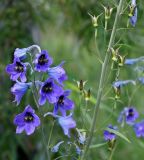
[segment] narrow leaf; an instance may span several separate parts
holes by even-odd
[[[115,130],[108,128],[105,129],[110,132],[115,134],[123,139],[129,143],[131,143],[131,141],[125,136],[121,133]]]

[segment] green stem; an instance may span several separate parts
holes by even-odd
[[[108,159],[108,160],[112,160],[113,155],[116,148],[116,145],[111,151],[110,155]]]
[[[115,37],[117,26],[120,16],[121,11],[122,9],[122,5],[124,0],[120,0],[117,10],[117,11],[114,24],[113,27],[110,39],[108,47],[105,58],[104,62],[102,66],[102,69],[100,79],[98,91],[97,97],[97,101],[95,107],[92,123],[89,135],[88,140],[85,147],[83,155],[81,159],[82,160],[86,159],[86,156],[90,146],[93,136],[94,131],[95,129],[97,117],[101,101],[103,88],[104,86],[105,79],[107,72],[108,65],[111,54],[110,51],[110,47],[111,49],[114,43]]]
[[[50,133],[47,146],[48,148],[49,151],[51,139],[54,126],[55,122],[55,120],[53,120],[53,121]]]

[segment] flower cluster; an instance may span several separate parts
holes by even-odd
[[[70,137],[69,129],[76,127],[76,123],[72,117],[72,112],[68,116],[66,111],[71,111],[74,109],[74,102],[68,98],[71,92],[70,90],[64,90],[63,87],[64,86],[63,82],[68,79],[65,71],[63,67],[64,62],[55,67],[50,67],[53,63],[53,59],[45,49],[41,51],[40,46],[34,45],[27,48],[23,48],[21,49],[17,48],[14,53],[14,59],[12,64],[7,65],[6,72],[10,75],[10,79],[16,82],[11,89],[12,94],[15,96],[14,102],[17,102],[17,105],[19,105],[24,95],[30,88],[34,96],[35,100],[37,100],[38,108],[47,103],[48,102],[54,106],[53,112],[48,112],[49,114],[46,113],[45,115],[51,115],[57,119],[64,132],[64,134]],[[40,118],[35,114],[35,110],[29,105],[27,105],[23,112],[17,115],[14,119],[14,124],[17,126],[16,133],[22,133],[24,130],[28,136],[31,134],[36,130],[34,129],[40,125]],[[45,74],[47,78],[43,81],[39,81],[39,77]],[[28,75],[28,70],[29,66],[31,70],[31,75],[30,79]],[[40,93],[37,98],[35,92]],[[24,62],[30,57],[30,61]],[[32,76],[34,78],[32,81]]]

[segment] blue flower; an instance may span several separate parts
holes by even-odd
[[[126,59],[125,62],[126,65],[132,65],[138,62],[143,61],[144,61],[144,57],[143,56],[138,58],[132,59]]]
[[[15,81],[19,78],[20,78],[22,82],[26,82],[26,80],[27,80],[25,75],[26,73],[26,64],[21,62],[19,58],[14,58],[14,60],[13,64],[11,64],[7,65],[6,70],[7,73],[11,75],[10,78],[11,80]]]
[[[68,136],[69,138],[70,136],[70,129],[77,127],[76,126],[76,122],[73,120],[72,115],[71,113],[69,116],[61,117],[58,118],[58,121],[64,132],[64,134]]]
[[[64,63],[63,61],[62,63],[55,67],[49,68],[48,70],[48,74],[51,78],[55,79],[58,83],[62,84],[63,81],[67,80],[67,76],[65,71],[62,67],[62,66]]]
[[[139,113],[137,111],[134,107],[125,107],[121,113],[120,114],[119,118],[118,119],[119,124],[120,123],[124,122],[122,121],[125,120],[127,124],[132,125],[134,124],[135,120],[139,117]]]
[[[144,137],[144,120],[142,120],[142,121],[135,124],[134,126],[134,130],[137,137]]]
[[[26,58],[26,54],[28,50],[28,48],[24,48],[20,49],[21,48],[16,48],[14,52],[14,57],[16,58],[20,58],[18,59],[22,60]]]
[[[116,139],[116,135],[115,134],[110,132],[107,130],[105,130],[104,133],[104,139],[107,141],[111,141]],[[117,130],[117,126],[112,126],[111,124],[107,127],[114,130]]]
[[[112,86],[114,87],[118,87],[116,88],[121,87],[124,85],[127,85],[129,83],[133,83],[131,84],[136,85],[136,82],[133,80],[126,80],[124,81],[119,81],[113,82]]]
[[[19,134],[23,132],[25,129],[25,131],[27,135],[32,135],[30,134],[34,133],[36,126],[37,128],[40,124],[40,120],[39,118],[35,113],[34,109],[31,109],[33,108],[29,105],[28,105],[23,112],[15,116],[14,120],[14,124],[17,126],[16,131],[17,134]]]
[[[76,152],[79,156],[82,152],[82,151],[78,145],[74,145],[76,146]]]
[[[143,85],[144,83],[144,77],[139,77],[138,79]]]
[[[55,152],[54,153],[58,152],[59,148],[62,143],[64,143],[64,141],[61,141],[59,142],[54,146],[53,147],[51,150],[51,152]]]
[[[32,83],[31,82],[29,83],[25,83],[17,81],[17,83],[15,83],[13,87],[11,89],[12,94],[16,95],[15,96],[15,98],[14,102],[17,102],[17,106],[18,104],[19,106],[21,99],[26,92],[29,87],[31,87]]]
[[[136,0],[132,0],[130,10],[131,10],[130,13],[131,11],[130,16],[130,22],[133,27],[135,27],[137,20],[137,13]]]
[[[74,108],[74,102],[68,98],[66,97],[69,96],[70,92],[71,91],[67,90],[65,92],[58,97],[57,96],[57,101],[58,102],[54,103],[54,109],[53,113],[55,114],[59,113],[58,112],[59,109],[60,111],[62,115],[62,116],[66,116],[66,110],[70,110]]]
[[[46,72],[49,68],[52,63],[53,63],[53,59],[51,58],[46,50],[42,50],[41,53],[37,54],[35,59],[34,62],[35,66],[35,70],[39,72]]]
[[[69,115],[64,117],[56,115],[51,112],[47,112],[49,113],[44,114],[44,117],[48,115],[52,115],[53,117],[57,118],[59,123],[63,130],[65,135],[68,135],[66,136],[70,137],[70,129],[75,128],[76,127],[76,123],[74,119],[72,117],[72,113]]]
[[[56,103],[57,101],[57,97],[59,97],[63,92],[62,88],[54,83],[54,80],[50,78],[48,78],[42,85],[39,93],[40,93],[39,103],[40,105],[44,105],[46,101],[46,98],[49,102],[50,103]]]
[[[76,128],[76,129],[78,133],[78,137],[79,139],[78,140],[80,144],[84,145],[86,141],[86,132],[80,132],[80,130]]]

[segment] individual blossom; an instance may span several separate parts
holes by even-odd
[[[16,58],[20,58],[18,59],[22,60],[26,58],[26,54],[28,50],[28,48],[24,48],[20,49],[21,48],[16,48],[14,52],[14,57]]]
[[[135,64],[139,62],[143,62],[144,61],[144,57],[142,55],[142,57],[131,59],[126,59],[125,62],[126,65],[131,65]]]
[[[63,92],[62,88],[56,84],[55,84],[53,79],[52,78],[48,78],[42,85],[40,91],[39,90],[40,95],[39,102],[40,105],[44,105],[47,99],[49,103],[56,103],[57,101],[57,97],[59,97]]]
[[[68,98],[66,98],[70,95],[70,91],[68,90],[67,90],[63,93],[58,97],[57,96],[57,101],[58,102],[54,103],[54,109],[53,113],[55,114],[59,113],[58,112],[59,109],[60,111],[62,115],[62,116],[66,116],[66,111],[68,110],[72,110],[74,107],[74,102]]]
[[[82,151],[79,146],[75,144],[76,149],[76,153],[79,155],[83,152]]]
[[[40,47],[37,45],[34,45],[30,46],[26,48],[16,48],[14,52],[14,56],[15,58],[19,58],[21,60],[25,59],[27,57],[27,53],[40,53],[41,51]]]
[[[121,123],[125,120],[126,123],[130,125],[134,124],[135,120],[139,117],[139,113],[137,111],[134,107],[125,107],[123,110],[123,112],[122,110],[118,119],[118,122]]]
[[[51,152],[54,152],[55,153],[59,151],[60,145],[64,143],[64,141],[62,141],[58,142],[55,146],[52,147]]]
[[[140,121],[142,122],[135,123],[134,128],[135,133],[137,137],[144,137],[144,120]]]
[[[23,112],[15,116],[14,120],[14,124],[17,126],[16,131],[17,134],[19,134],[23,132],[24,131],[25,131],[27,135],[32,135],[30,134],[34,133],[36,126],[37,128],[40,124],[40,120],[39,118],[35,113],[34,109],[29,105],[28,105]]]
[[[11,75],[10,78],[11,80],[16,81],[19,77],[22,82],[26,82],[27,78],[26,80],[26,74],[25,76],[26,72],[26,64],[22,62],[21,62],[19,58],[14,58],[14,62],[11,64],[7,65],[6,70],[7,73]]]
[[[137,11],[136,0],[132,0],[131,2],[130,9],[129,18],[130,16],[130,22],[133,27],[135,27],[137,20]]]
[[[67,135],[70,139],[70,129],[75,128],[76,127],[76,123],[74,119],[72,117],[72,112],[70,115],[66,116],[65,117],[56,115],[50,112],[49,112],[45,114],[44,117],[48,115],[52,115],[54,117],[58,119],[58,123],[59,123],[63,130],[65,135]]]
[[[81,131],[77,128],[76,128],[78,135],[78,142],[83,145],[85,144],[86,140],[86,132],[79,132]]]
[[[51,58],[46,50],[42,50],[41,53],[37,54],[36,53],[36,57],[34,61],[35,66],[35,70],[39,72],[46,72],[49,68],[52,63],[53,63],[53,59]]]
[[[141,84],[144,84],[144,77],[139,77],[138,79]]]
[[[113,133],[107,130],[104,130],[104,139],[107,141],[111,141],[116,139],[116,135]],[[107,127],[114,130],[117,130],[117,126],[112,126],[111,124]]]
[[[31,82],[29,83],[25,83],[17,81],[11,89],[12,94],[15,95],[15,100],[13,101],[18,103],[16,104],[19,105],[21,100],[23,96],[26,92],[29,87],[31,87],[32,83]]]
[[[48,69],[48,74],[51,78],[55,79],[58,83],[62,84],[63,81],[67,80],[67,76],[65,71],[62,66],[64,63],[63,61],[62,63],[55,67],[52,67]]]
[[[136,85],[136,82],[133,80],[125,80],[123,81],[117,81],[113,82],[112,86],[115,87],[121,87],[130,83],[134,85]]]
[[[68,115],[70,116],[60,117],[59,116],[58,121],[64,132],[64,134],[68,136],[69,138],[70,136],[70,129],[75,128],[76,127],[76,123],[72,117],[72,114]]]

